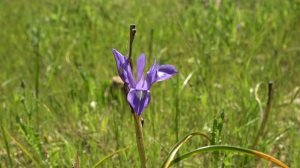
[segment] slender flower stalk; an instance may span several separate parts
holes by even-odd
[[[135,126],[136,138],[137,145],[140,158],[141,166],[142,168],[146,168],[146,160],[144,144],[143,132],[142,130],[141,117],[137,115],[137,114],[133,112],[132,114],[134,119]]]
[[[162,81],[168,79],[177,73],[177,71],[175,67],[171,65],[159,65],[156,61],[150,68],[146,75],[144,75],[144,70],[146,62],[146,58],[144,54],[140,55],[137,60],[136,73],[136,78],[133,74],[132,55],[132,47],[134,38],[136,31],[135,26],[131,24],[130,29],[129,54],[127,58],[121,54],[121,53],[114,49],[112,51],[114,55],[118,71],[119,77],[123,80],[125,87],[125,92],[127,100],[131,108],[135,124],[136,135],[136,139],[142,168],[146,168],[146,161],[144,145],[142,128],[141,121],[141,116],[146,107],[149,105],[151,99],[150,90],[151,86],[156,82]]]
[[[138,150],[140,158],[141,166],[142,168],[146,168],[146,159],[144,145],[144,141],[142,129],[141,122],[140,118],[138,117],[134,111],[134,110],[131,106],[131,111],[134,119],[136,136],[136,140],[138,148]],[[129,49],[128,60],[129,58],[130,66],[131,70],[133,70],[132,59],[132,51],[133,41],[135,36],[136,30],[135,25],[130,25],[130,34]],[[126,96],[128,93],[128,89],[126,89]]]

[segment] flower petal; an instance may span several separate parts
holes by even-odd
[[[148,87],[148,83],[147,82],[144,78],[143,75],[140,80],[136,83],[136,85],[135,89],[140,90],[148,90],[151,88]]]
[[[146,58],[144,54],[141,54],[138,59],[137,62],[137,72],[136,70],[137,76],[136,80],[137,82],[140,81],[143,75],[145,65],[146,61]]]
[[[118,50],[112,49],[112,51],[114,55],[118,71],[118,73],[122,80],[125,82],[124,69],[123,70],[124,66],[124,65],[127,60],[127,58],[117,51]]]
[[[124,71],[125,83],[127,83],[129,86],[131,88],[136,86],[136,83],[135,83],[131,67],[130,62],[127,60],[124,65],[124,69],[123,67]]]
[[[132,71],[129,60],[119,52],[117,50],[113,49],[112,50],[112,51],[114,55],[116,62],[117,67],[119,76],[120,76],[124,83],[125,83],[131,87],[135,87],[135,82],[133,76]]]
[[[140,116],[144,110],[148,105],[150,103],[151,95],[150,97],[150,92],[146,90],[139,90],[131,89],[128,94],[127,96],[127,100],[136,113]]]
[[[150,69],[147,73],[146,79],[148,87],[149,90],[151,86],[155,81],[156,83],[157,75],[157,71],[159,67],[159,66],[156,62],[156,60],[153,65],[152,65]]]
[[[168,79],[177,73],[177,71],[175,67],[171,65],[162,65],[160,66],[159,67],[157,73],[157,77],[156,81],[162,81]]]

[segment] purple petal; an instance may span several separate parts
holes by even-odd
[[[112,49],[112,51],[114,55],[118,71],[118,73],[122,80],[125,82],[124,69],[124,65],[127,60],[127,58],[117,51],[118,50]]]
[[[148,90],[151,88],[148,87],[148,83],[147,82],[144,78],[143,75],[140,80],[137,82],[136,87],[135,89],[140,90]]]
[[[145,55],[143,54],[141,54],[138,59],[137,62],[137,69],[136,73],[137,71],[137,76],[136,80],[137,82],[140,81],[143,75],[145,65],[146,61]]]
[[[177,73],[177,71],[175,67],[171,65],[162,65],[160,66],[159,67],[157,73],[157,77],[156,81],[162,81],[168,79]]]
[[[129,61],[127,60],[123,66],[124,66],[124,74],[125,80],[124,82],[128,84],[130,88],[135,87],[136,85],[134,80],[132,71],[131,66]]]
[[[148,85],[148,89],[150,89],[151,85],[155,82],[156,82],[157,77],[157,73],[159,66],[156,62],[156,60],[153,65],[152,65],[150,69],[147,73],[147,75],[146,80]]]
[[[135,87],[135,82],[133,76],[132,71],[129,60],[119,52],[116,50],[114,49],[112,50],[115,58],[118,71],[119,76],[120,76],[124,83],[125,83],[131,87]]]
[[[136,113],[140,116],[144,110],[148,105],[150,103],[151,95],[150,97],[150,92],[146,90],[139,90],[131,89],[128,94],[127,96],[127,100]]]

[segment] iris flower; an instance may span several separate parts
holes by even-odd
[[[136,73],[136,77],[134,77],[130,63],[129,59],[124,56],[119,52],[114,49],[112,51],[114,55],[118,71],[120,77],[128,88],[127,100],[134,111],[140,116],[144,110],[149,104],[151,99],[150,90],[151,86],[156,82],[162,81],[168,79],[177,73],[177,71],[175,67],[171,65],[160,65],[155,61],[145,76],[144,74],[144,70],[146,62],[146,58],[144,54],[142,54],[138,57],[137,62]]]

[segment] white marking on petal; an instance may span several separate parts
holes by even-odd
[[[157,75],[159,76],[157,77],[161,77],[165,75],[165,73],[163,72],[158,71]]]
[[[143,99],[144,95],[145,95],[143,91],[137,91],[136,96],[137,94],[138,99],[141,101]]]

